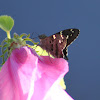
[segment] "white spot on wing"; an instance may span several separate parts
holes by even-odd
[[[68,39],[70,37],[67,35],[66,39]]]
[[[63,35],[60,35],[61,38],[64,39]]]
[[[71,32],[74,33],[73,29],[70,29]]]
[[[60,31],[60,35],[62,35],[62,32],[64,31]]]
[[[53,39],[56,39],[56,37],[57,36],[53,35]]]
[[[73,34],[69,35],[72,36],[72,35]]]
[[[59,43],[61,43],[61,40],[59,40]]]

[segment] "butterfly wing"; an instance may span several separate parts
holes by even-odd
[[[68,54],[68,46],[76,39],[80,32],[78,29],[68,29],[61,31],[53,35],[48,37],[45,35],[40,35],[39,37],[40,41],[40,45],[39,46],[46,50],[48,52],[52,55],[57,58],[63,58],[67,60],[68,60],[68,56],[67,58]]]
[[[67,48],[78,36],[80,32],[80,30],[78,29],[72,28],[74,29],[68,29],[61,31],[55,34],[61,34],[66,37],[67,41],[67,46],[66,44]]]
[[[66,37],[62,37],[64,36],[59,34],[54,34],[54,35],[44,38],[40,38],[40,45],[39,46],[44,49],[52,55],[57,58],[63,58],[63,49],[65,48],[66,44]]]
[[[80,30],[78,29],[72,28],[74,29],[68,29],[61,31],[55,34],[59,34],[62,35],[66,37],[66,42],[67,40],[65,48],[63,50],[63,58],[67,60],[68,60],[68,47],[72,42],[73,44],[73,42],[78,36],[80,32]]]
[[[63,50],[63,58],[66,60],[68,60],[68,48],[66,46]]]

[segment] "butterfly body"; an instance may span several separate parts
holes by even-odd
[[[45,35],[40,35],[39,37],[40,41],[40,45],[39,46],[43,49],[44,49],[56,58],[64,58],[68,60],[68,56],[67,58],[68,53],[67,50],[69,45],[75,40],[79,33],[79,30],[77,29],[66,29],[68,30],[64,30],[52,35],[48,37]]]

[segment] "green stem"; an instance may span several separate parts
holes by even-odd
[[[7,30],[7,38],[10,39],[11,39],[10,34],[9,30],[8,32]]]

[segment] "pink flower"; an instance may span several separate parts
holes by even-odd
[[[0,100],[74,100],[60,87],[59,82],[69,70],[67,61],[61,58],[55,58],[55,59],[45,56],[38,56],[34,50],[27,47],[22,47],[19,49],[14,49],[11,55],[3,66],[0,72]]]

